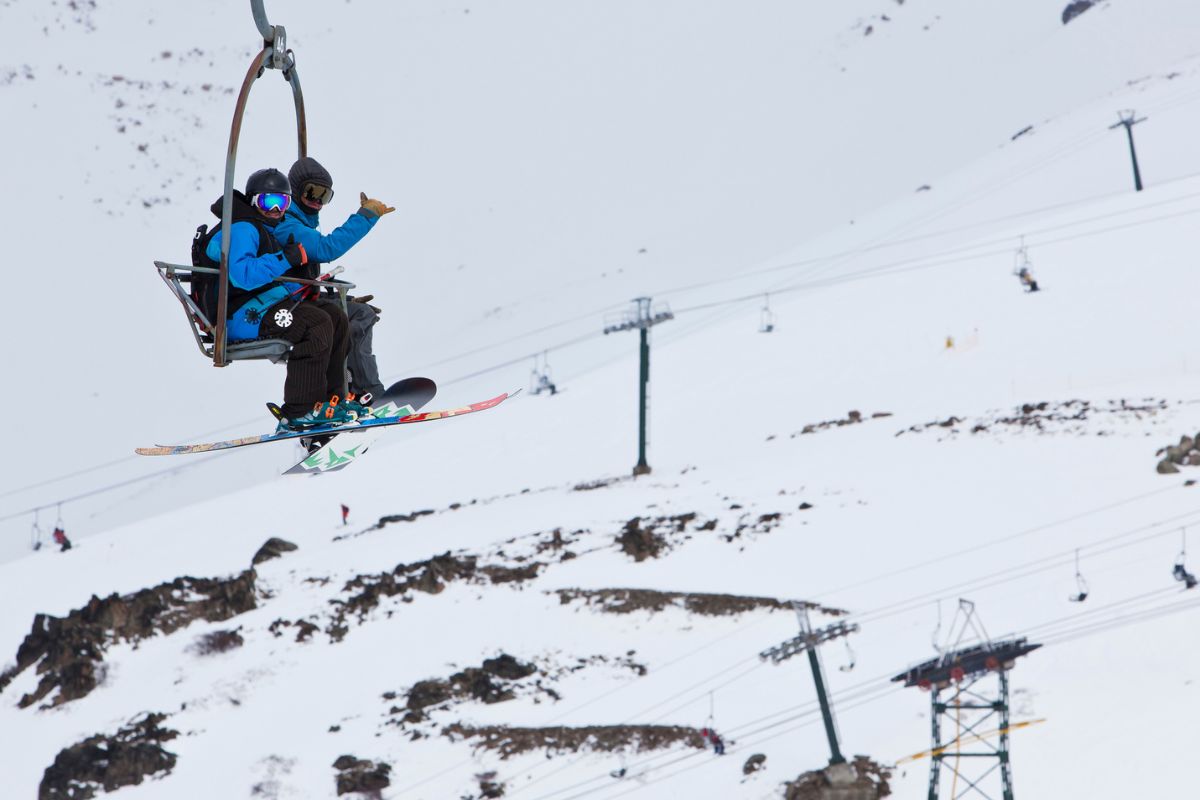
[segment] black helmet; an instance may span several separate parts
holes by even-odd
[[[291,195],[291,187],[287,177],[277,169],[267,168],[255,172],[250,175],[246,183],[245,194],[248,199],[257,194],[264,193],[281,193]]]

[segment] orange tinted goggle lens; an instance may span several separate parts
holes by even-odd
[[[305,185],[303,189],[303,196],[305,200],[312,202],[318,202],[322,204],[327,204],[332,200],[334,193],[332,188],[310,183]]]

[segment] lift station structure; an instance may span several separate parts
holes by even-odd
[[[1043,646],[1022,637],[991,642],[979,626],[983,640],[981,644],[961,649],[946,649],[938,657],[917,665],[891,679],[896,682],[930,691],[932,739],[928,800],[938,800],[940,774],[944,765],[954,778],[949,800],[972,794],[994,799],[994,773],[999,773],[999,795],[1002,800],[1014,800],[1008,735],[1011,729],[1008,674],[1017,659]],[[962,599],[959,611],[967,613],[962,632],[974,621],[974,605]],[[975,765],[969,768],[962,764],[962,758]],[[958,781],[967,785],[958,792]],[[972,749],[963,749],[964,743],[970,743]]]

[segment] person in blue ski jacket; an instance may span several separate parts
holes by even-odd
[[[233,222],[230,229],[228,261],[229,280],[227,334],[230,341],[263,338],[280,338],[292,343],[288,358],[279,430],[300,430],[318,425],[349,422],[367,411],[345,392],[345,359],[348,342],[348,320],[338,303],[322,299],[308,299],[292,288],[304,288],[299,284],[276,282],[276,277],[308,277],[309,261],[304,246],[291,238],[281,242],[276,228],[292,202],[289,179],[275,168],[254,172],[247,181],[245,194],[233,191]],[[193,255],[209,266],[220,264],[223,233],[219,224],[197,242]],[[221,217],[223,197],[210,207],[215,216]]]
[[[308,257],[305,277],[315,278],[324,272],[322,265],[340,258],[371,231],[382,216],[396,210],[360,192],[360,207],[341,225],[326,235],[320,231],[320,212],[333,198],[333,180],[330,172],[314,158],[304,157],[296,161],[289,170],[288,180],[295,193],[295,200],[275,227],[275,235],[281,242],[294,241],[303,247]],[[352,298],[348,306],[350,337],[347,359],[351,380],[351,392],[359,396],[381,397],[384,390],[373,351],[373,328],[379,317],[379,307],[370,304],[373,295]]]

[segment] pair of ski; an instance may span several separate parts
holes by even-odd
[[[515,393],[505,393],[484,401],[452,409],[420,413],[421,409],[436,395],[437,385],[428,378],[406,378],[389,387],[380,398],[374,399],[371,406],[372,416],[349,424],[338,426],[320,426],[303,430],[251,436],[210,443],[136,448],[139,455],[172,455],[209,452],[284,440],[330,438],[283,474],[318,474],[343,469],[367,451],[388,427],[444,419],[494,408]]]

